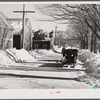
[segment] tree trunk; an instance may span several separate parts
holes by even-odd
[[[90,51],[93,52],[93,34],[92,32],[91,39],[91,46]]]
[[[97,53],[97,39],[95,35],[94,38],[94,53]]]
[[[85,39],[86,46],[85,49],[88,49],[88,36],[86,36]]]
[[[83,38],[83,49],[85,49],[85,35]]]
[[[85,48],[84,47],[83,44],[84,46],[83,40],[83,36],[81,39],[81,49]]]

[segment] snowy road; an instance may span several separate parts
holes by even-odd
[[[61,68],[62,65],[58,63],[61,58],[61,55],[59,54],[46,54],[46,55],[41,57],[37,62],[33,63],[24,63],[24,67],[23,64],[11,66],[9,66],[6,68],[0,68],[0,88],[3,89],[62,89],[60,88],[65,89],[84,89],[93,88],[90,85],[79,81],[78,78],[80,75],[84,74],[84,70],[78,69],[65,69]]]

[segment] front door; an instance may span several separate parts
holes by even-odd
[[[21,35],[13,35],[13,48],[20,49],[21,49]]]

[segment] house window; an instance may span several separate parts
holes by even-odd
[[[43,45],[43,49],[47,49],[47,45]]]
[[[37,44],[35,44],[35,49],[39,49],[39,45]]]

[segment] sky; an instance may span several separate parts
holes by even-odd
[[[66,29],[66,25],[64,24],[58,24],[53,22],[41,21],[36,21],[36,19],[41,19],[46,17],[46,16],[40,13],[36,8],[34,4],[26,4],[25,9],[27,11],[35,11],[35,13],[33,13],[29,14],[29,13],[25,15],[26,18],[30,18],[32,26],[33,29],[36,30],[40,28],[47,31],[52,30],[56,29],[55,28],[55,26],[57,26],[57,30],[61,30],[65,31]],[[13,11],[18,11],[23,9],[23,4],[0,4],[0,11],[4,13],[8,18],[22,18],[22,13],[13,13]]]

